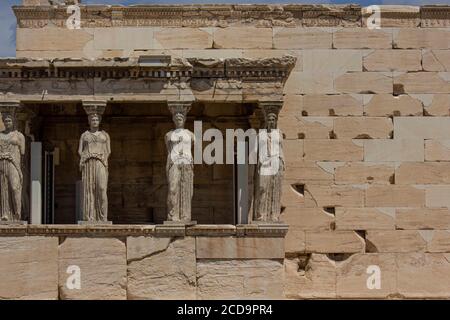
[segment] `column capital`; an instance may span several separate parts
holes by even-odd
[[[172,101],[167,101],[169,111],[170,111],[172,115],[179,113],[182,113],[183,115],[187,115],[187,114],[191,108],[193,101],[175,100],[170,100]]]
[[[262,110],[265,116],[266,115],[270,113],[275,113],[277,116],[282,108],[284,101],[282,100],[265,100],[263,101],[258,101],[258,105]]]
[[[0,101],[0,113],[6,113],[10,114],[15,115],[16,113],[22,106],[20,102],[16,100],[13,100],[9,101]]]
[[[106,108],[107,102],[106,100],[83,100],[82,103],[84,109],[87,114],[90,115],[94,114],[101,115],[103,114]]]

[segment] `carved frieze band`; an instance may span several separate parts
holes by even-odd
[[[147,26],[164,27],[223,27],[245,25],[250,25],[260,27],[293,27],[297,26],[312,27],[332,27],[337,26],[352,27],[365,26],[364,18],[367,11],[358,5],[262,5],[156,5],[122,6],[90,5],[81,5],[81,27]],[[441,27],[450,26],[450,6],[440,5],[418,7],[406,6],[381,6],[381,17],[387,20],[396,20],[390,25],[403,26]],[[64,6],[15,6],[14,10],[20,28],[41,28],[45,26],[52,26],[65,27],[68,14]]]

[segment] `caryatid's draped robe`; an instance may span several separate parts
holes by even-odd
[[[166,146],[168,151],[168,155],[166,168],[166,172],[168,184],[168,195],[167,199],[168,221],[191,221],[191,205],[193,194],[193,160],[191,148],[195,140],[193,133],[186,129],[176,129],[167,133],[165,137]]]
[[[258,160],[255,184],[255,196],[254,221],[274,222],[278,222],[281,212],[281,198],[282,182],[285,168],[284,157],[282,147],[282,133],[277,128],[269,131],[263,130],[259,133],[259,158]]]
[[[23,177],[21,169],[21,158],[25,153],[25,139],[22,133],[18,131],[12,131],[8,133],[0,132],[0,199],[1,197],[0,207],[1,221],[19,221],[21,218],[22,196]]]
[[[110,145],[110,136],[104,131],[98,131],[94,133],[87,131],[82,134],[80,140],[81,148],[82,148],[80,164],[80,168],[82,172],[83,194],[83,221],[90,221],[99,222],[107,221],[108,202],[107,195],[108,173],[108,159],[111,152]]]

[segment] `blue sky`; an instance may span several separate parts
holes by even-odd
[[[450,0],[298,0],[300,1],[292,0],[249,0],[245,1],[209,0],[197,0],[193,1],[185,0],[167,0],[163,1],[153,0],[83,0],[83,4],[121,4],[125,5],[136,4],[153,4],[157,3],[162,4],[191,3],[304,3],[330,3],[334,4],[355,3],[365,6],[373,4],[404,4],[415,5],[441,3],[450,4]],[[15,56],[15,18],[10,6],[20,4],[23,0],[0,0],[0,56]]]

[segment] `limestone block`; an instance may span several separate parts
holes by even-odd
[[[450,208],[450,186],[446,185],[432,186],[431,184],[430,186],[426,186],[426,207],[433,208],[441,208],[445,207]]]
[[[298,119],[299,133],[302,138],[307,139],[328,139],[331,131],[333,130],[333,118],[327,117],[311,117],[299,117]]]
[[[212,28],[193,28],[183,27],[181,28],[165,28],[154,31],[153,46],[154,49],[205,49],[212,48],[213,43]]]
[[[436,94],[432,95],[422,95],[427,98],[430,97],[431,101],[429,105],[425,105],[424,111],[427,115],[436,116],[450,116],[450,94]]]
[[[32,300],[51,299],[58,299],[58,237],[46,237],[34,236],[30,237],[22,236],[16,237],[0,237],[0,300],[5,299],[28,299]]]
[[[284,259],[284,238],[280,237],[276,238],[268,237],[196,237],[196,258],[199,259]]]
[[[285,253],[289,254],[294,253],[301,253],[305,252],[305,231],[300,228],[301,227],[295,226],[291,226],[290,224],[288,232],[285,238]]]
[[[305,200],[305,197],[294,188],[296,186],[294,181],[287,181],[285,180],[283,184],[282,189],[281,202],[283,206],[296,206],[304,204]]]
[[[309,28],[297,27],[293,28],[287,27],[285,28],[274,28],[273,33],[273,47],[276,49],[332,49],[332,36],[331,29],[323,28]]]
[[[153,41],[154,33],[155,29],[147,27],[130,27],[126,28],[120,27],[113,27],[109,28],[96,28],[93,30],[94,48],[98,50],[114,50],[118,49],[127,50],[134,50],[153,49],[154,46]]]
[[[382,117],[381,118],[373,117],[347,117],[343,118],[334,118],[334,132],[338,139],[385,139],[389,138],[393,129],[393,124],[391,119]]]
[[[349,72],[337,77],[334,82],[335,90],[340,93],[393,93],[393,88],[392,75],[387,72]]]
[[[394,77],[394,87],[396,92],[400,94],[403,93],[417,93],[421,94],[440,93],[450,93],[450,86],[449,73],[441,72],[416,72],[414,73],[406,73],[398,75]]]
[[[93,40],[93,34],[92,29],[86,28],[72,30],[65,28],[44,27],[44,28],[35,29],[27,28],[17,28],[17,50],[44,51],[58,51],[79,52],[83,50],[89,41]]]
[[[297,79],[297,83],[298,89],[300,94],[331,94],[336,93],[333,85],[334,73],[331,71],[322,71],[318,72],[308,71],[302,71],[298,73]]]
[[[272,49],[272,28],[239,27],[229,27],[227,28],[216,28],[214,31],[214,37],[213,48],[230,49]]]
[[[426,208],[413,208],[409,209],[396,209],[396,228],[399,229],[415,230],[418,229],[450,229],[450,210],[445,208],[438,208],[434,209]]]
[[[340,298],[387,298],[391,295],[395,295],[397,286],[396,271],[397,267],[396,265],[395,254],[364,254],[355,254],[343,261],[336,263],[337,278],[337,296]],[[370,285],[370,278],[374,273],[370,266],[375,266],[379,267],[380,273],[380,289],[368,287],[368,281]]]
[[[279,115],[281,117],[295,117],[300,116],[303,109],[303,102],[304,98],[303,95],[285,95],[284,98],[284,103]]]
[[[362,95],[351,95],[347,94],[339,95],[313,94],[308,94],[303,97],[302,111],[301,109],[302,114],[309,116],[361,116],[363,112],[362,103]]]
[[[394,209],[388,208],[344,208],[336,207],[336,230],[391,230],[395,229],[395,216]]]
[[[244,58],[243,50],[239,49],[184,49],[182,51],[182,58],[192,58],[213,59],[217,59],[238,58]],[[267,57],[269,56],[264,56]]]
[[[285,259],[285,277],[284,290],[286,298],[291,299],[333,298],[336,298],[336,271],[335,262],[331,260],[324,254],[318,254],[314,253],[309,256],[305,256]]]
[[[364,111],[365,115],[370,116],[421,116],[423,113],[423,107],[421,101],[412,97],[408,95],[393,96],[392,94],[375,94],[373,95],[364,95]]]
[[[408,139],[403,138],[399,139],[388,139],[384,140],[380,139],[372,140],[364,140],[364,161],[372,162],[395,161],[424,161],[424,144],[423,140],[417,139]],[[397,137],[397,133],[394,119],[394,136]]]
[[[380,28],[395,27],[419,27],[421,21],[420,10],[420,6],[394,5],[379,5],[378,7],[380,11],[381,16],[380,21]],[[373,12],[370,7],[362,7],[362,19],[363,27],[367,27],[368,22],[369,24],[368,18],[372,16]]]
[[[450,135],[450,117],[395,117],[394,120],[394,138],[397,139],[447,139]]]
[[[286,163],[293,164],[300,162],[302,162],[303,154],[303,141],[298,139],[296,140],[284,140],[283,143],[283,151],[285,159],[284,159]]]
[[[367,48],[380,49],[388,49],[392,48],[392,34],[389,29],[375,30],[371,30],[364,28],[343,28],[333,33],[333,47],[337,49],[363,49]]]
[[[372,252],[388,252],[393,253],[414,252],[425,251],[427,246],[427,242],[418,231],[412,230],[370,230],[366,232],[367,251]]]
[[[303,58],[302,56],[303,50],[294,49],[290,50],[279,50],[270,48],[272,49],[246,49],[242,50],[242,55],[244,58],[257,59],[261,59],[271,57],[275,57],[280,58],[284,55],[291,55],[297,58],[296,63],[292,71],[303,71]]]
[[[364,70],[371,71],[418,71],[422,70],[421,60],[422,58],[422,54],[420,50],[376,50],[369,53],[363,57],[363,64]]]
[[[74,299],[78,300],[83,299],[89,300],[94,299],[127,299],[126,287],[127,279],[126,249],[124,243],[118,239],[112,238],[67,238],[59,247],[59,287],[61,299]],[[78,266],[80,271],[81,279],[81,289],[72,289],[66,285],[72,273],[68,272],[69,266]]]
[[[299,139],[300,128],[298,118],[300,117],[296,116],[280,116],[278,120],[278,127],[281,131],[283,135],[284,139]]]
[[[356,232],[350,231],[324,231],[320,232],[314,231],[305,231],[306,239],[306,252],[323,253],[351,253],[364,252],[365,248],[365,243],[363,238],[359,236]]]
[[[395,183],[398,184],[450,184],[450,163],[442,162],[443,163],[435,162],[412,162],[408,163],[402,163],[395,171]]]
[[[372,184],[391,184],[394,173],[394,165],[386,163],[358,162],[352,162],[345,165],[337,167],[335,171],[335,184],[363,184],[367,183]]]
[[[359,207],[363,206],[364,200],[364,190],[357,188],[349,186],[339,186],[319,185],[307,184],[305,187],[305,196],[310,197],[313,203],[320,207],[347,206],[352,207]]]
[[[448,298],[450,295],[450,268],[449,255],[441,253],[406,253],[402,254],[397,254],[397,264],[398,268],[397,275],[397,281],[398,291],[402,296],[410,298]]]
[[[403,28],[396,31],[393,35],[394,48],[403,49],[418,49],[422,48],[429,49],[450,49],[450,31],[445,29],[441,29],[415,28]]]
[[[333,174],[325,170],[319,165],[313,161],[297,161],[293,162],[285,159],[286,167],[285,178],[288,180],[311,181],[326,181],[333,182]],[[285,139],[284,143],[288,141],[296,141],[296,140],[286,140]],[[297,140],[298,142],[303,140]]]
[[[343,74],[350,71],[363,71],[362,65],[363,55],[363,50],[345,50],[323,49],[307,49],[303,51],[303,72],[331,72],[335,75]]]
[[[450,71],[450,50],[423,50],[422,64],[425,71]]]
[[[197,294],[199,299],[281,299],[283,295],[284,268],[281,260],[268,260],[264,259],[250,260],[202,260],[197,261],[197,274],[198,283]]]
[[[371,185],[366,191],[366,195],[365,202],[367,207],[420,207],[424,206],[425,202],[425,191],[412,186],[390,185]]]
[[[132,259],[128,259],[128,299],[196,299],[196,269],[195,246],[195,239],[190,237],[179,239],[171,239],[167,247],[162,250],[158,247],[145,246],[146,252],[143,250],[139,250],[139,255]],[[127,240],[128,253],[138,250],[131,247],[137,245],[141,242],[133,240],[130,236]]]
[[[289,228],[296,227],[300,230],[312,230],[316,231],[323,230],[331,230],[334,224],[335,218],[333,214],[327,212],[321,208],[300,208],[295,206],[289,206],[284,209],[281,216],[282,221],[289,225]]]
[[[429,231],[432,233],[432,237],[427,246],[427,252],[439,253],[437,252],[449,253],[450,251],[450,230],[438,230],[434,231]]]
[[[304,151],[306,160],[335,161],[363,161],[363,147],[355,141],[351,140],[342,140],[336,139],[324,140],[319,139],[315,140],[304,140]]]
[[[425,140],[425,161],[450,161],[450,140]]]

